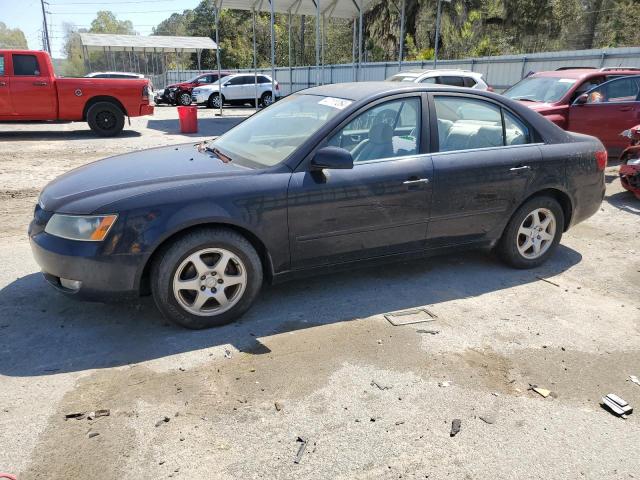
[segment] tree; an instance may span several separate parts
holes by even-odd
[[[13,29],[8,28],[6,24],[0,21],[0,49],[27,49],[28,47],[27,41],[23,31],[17,28]]]

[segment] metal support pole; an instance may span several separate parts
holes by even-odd
[[[46,13],[44,4],[45,4],[44,0],[41,0],[42,13],[43,17],[44,34],[46,39],[46,49],[50,56],[51,56],[51,46],[47,22]]]
[[[400,32],[399,55],[399,71],[402,66],[403,57],[404,53],[404,40],[405,18],[406,4],[406,0],[402,0],[402,5],[400,15],[401,15],[400,24]]]
[[[436,25],[435,40],[434,57],[433,68],[436,69],[437,65],[437,61],[439,44],[440,26],[441,10],[441,6],[442,0],[438,0],[437,9]]]
[[[362,3],[358,4],[359,16],[359,37],[358,41],[359,43],[358,50],[359,48],[358,63],[358,73],[356,81],[359,81],[361,75],[360,75],[363,53],[363,16]]]
[[[222,0],[218,1],[216,0],[215,11],[215,31],[216,53],[217,69],[218,73],[219,97],[220,102],[219,109],[219,115],[222,116],[223,114],[223,99],[222,92],[221,69],[220,51],[219,36],[219,25],[220,11],[222,4]]]
[[[288,49],[289,71],[289,82],[290,86],[289,90],[289,94],[293,93],[293,81],[292,58],[292,46],[291,42],[292,36],[292,14],[290,9],[288,13]]]
[[[271,84],[271,88],[272,102],[275,102],[276,97],[275,96],[275,43],[274,10],[274,0],[269,0],[270,8],[270,20],[271,54],[271,78],[272,76]]]
[[[253,57],[254,79],[254,106],[257,112],[258,108],[258,90],[257,75],[258,77],[257,68],[257,58],[256,35],[256,15],[255,8],[252,8],[252,22],[253,44]]]
[[[321,35],[321,85],[325,83],[324,67],[325,63],[325,52],[326,30],[326,18],[325,14],[322,14]]]
[[[316,50],[316,85],[320,85],[320,54],[321,56],[320,49],[320,0],[315,0],[316,8],[316,46],[315,44]]]
[[[357,28],[357,21],[355,17],[353,20],[353,28],[352,51],[352,71],[353,81],[356,81],[356,50]]]

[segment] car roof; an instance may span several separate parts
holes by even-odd
[[[597,76],[608,75],[626,76],[639,75],[640,71],[636,70],[615,69],[609,70],[593,69],[577,68],[575,69],[565,69],[561,70],[537,72],[531,75],[533,77],[555,77],[575,79],[584,79]]]
[[[459,69],[414,69],[412,70],[402,71],[395,74],[394,76],[398,75],[411,76],[418,76],[430,73],[447,74],[477,75],[482,75],[478,72],[473,72],[469,70]]]
[[[484,93],[479,90],[473,90],[468,88],[454,87],[445,85],[425,84],[406,82],[371,81],[367,82],[357,82],[330,84],[313,87],[303,90],[297,93],[303,94],[333,97],[356,101],[383,94],[388,94],[414,92],[440,91],[477,94]]]

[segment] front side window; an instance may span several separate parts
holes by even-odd
[[[3,76],[5,72],[5,66],[4,55],[0,55],[0,76]]]
[[[37,59],[35,55],[21,54],[13,54],[13,67],[15,76],[40,76],[40,71]]]
[[[226,84],[228,86],[235,86],[240,85],[244,83],[244,77],[238,76],[240,77],[235,77],[230,79]]]
[[[420,134],[420,118],[421,104],[418,96],[405,99],[390,101],[374,107],[359,115],[328,140],[328,145],[341,147],[350,151],[355,163],[360,162],[398,157],[417,154],[418,150]]]
[[[211,143],[211,146],[218,149],[233,162],[252,168],[267,168],[283,161],[332,118],[353,102],[348,100],[314,95],[293,94],[250,117]]]
[[[614,80],[603,84],[599,87],[592,90],[588,93],[587,103],[614,103],[638,101],[640,92],[640,79],[637,77],[627,77]]]
[[[514,145],[530,143],[530,131],[523,122],[510,113],[489,102],[463,97],[456,97],[436,96],[435,101],[439,138],[439,152],[498,147],[506,145]],[[504,129],[502,118],[504,111]]]

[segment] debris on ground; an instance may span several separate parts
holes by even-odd
[[[374,386],[381,390],[388,390],[392,388],[391,386],[385,385],[381,383],[376,381],[377,380],[372,380],[370,384],[372,386]]]
[[[496,423],[496,417],[492,414],[484,414],[479,416],[479,418],[483,421],[488,424],[492,424]]]
[[[86,412],[73,412],[75,413],[70,413],[65,415],[65,420],[71,419],[75,419],[80,420],[86,417]]]
[[[602,398],[602,406],[604,407],[616,415],[625,418],[633,412],[633,408],[624,400],[620,397],[611,393]]]
[[[633,375],[629,375],[629,380],[634,383],[640,386],[640,380],[637,376]]]
[[[274,404],[276,411],[280,411],[283,410],[284,406],[281,402],[277,401]]]
[[[438,382],[438,386],[441,387],[447,387],[451,386],[452,382],[450,381],[440,381],[442,382]]]
[[[87,434],[88,438],[92,438],[97,436],[100,434],[97,432],[90,432]]]
[[[423,329],[419,329],[418,328],[417,333],[425,334],[436,335],[440,333],[440,331],[438,330],[431,330]]]
[[[528,389],[532,390],[540,395],[545,398],[547,398],[550,394],[551,396],[551,391],[547,389],[540,387],[539,386],[534,384],[530,384],[530,388]]]
[[[92,420],[99,417],[108,416],[110,415],[110,410],[108,409],[102,409],[91,412],[87,415],[87,420]]]
[[[170,420],[170,418],[166,416],[156,422],[155,426],[158,427],[162,425],[164,423],[168,423]]]
[[[536,278],[540,280],[555,286],[558,287],[560,287],[560,285],[554,282],[544,278],[540,276],[536,276]]]
[[[396,421],[395,424],[397,426],[404,424],[406,422],[403,420],[399,420],[401,421]]]
[[[232,352],[230,350],[226,349],[225,348],[224,357],[228,359],[232,358]]]
[[[450,433],[450,437],[454,437],[455,436],[460,432],[461,426],[461,420],[459,419],[453,419]]]
[[[306,439],[302,437],[297,437],[296,441],[301,443],[295,458],[294,461],[295,464],[299,464],[305,451],[307,444],[308,443]]]
[[[433,321],[438,318],[436,314],[425,308],[419,308],[417,309],[413,309],[389,313],[384,315],[388,322],[395,326],[399,326]]]

